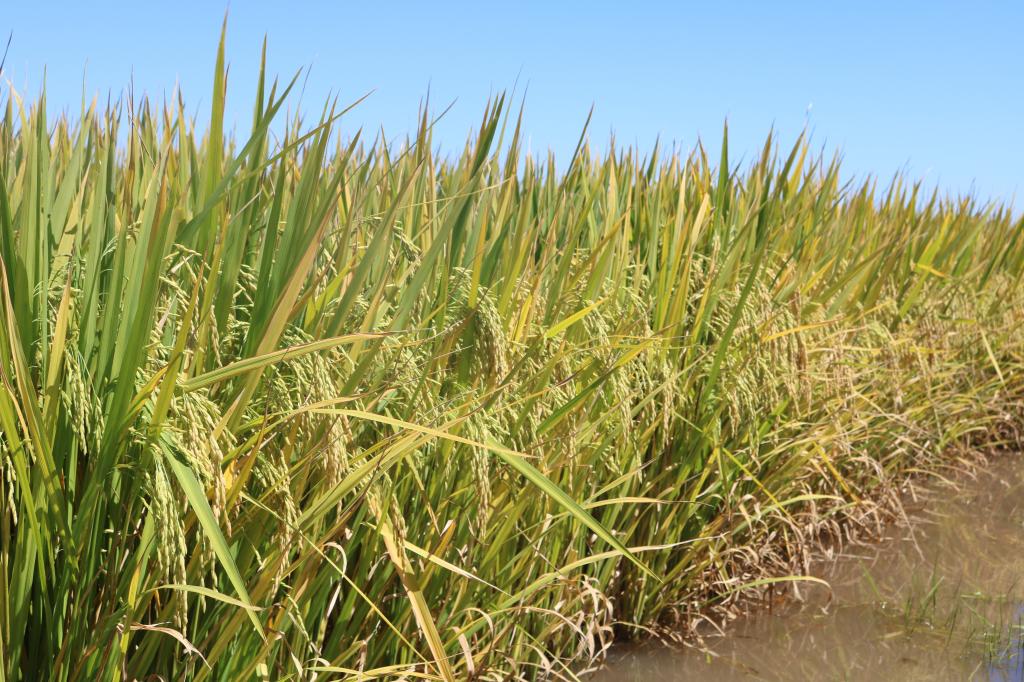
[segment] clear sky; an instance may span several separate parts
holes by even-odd
[[[533,151],[552,149],[563,161],[570,155],[591,104],[596,107],[589,137],[597,148],[604,148],[612,130],[619,142],[649,150],[657,137],[690,148],[699,137],[716,150],[723,120],[728,118],[733,157],[754,155],[773,125],[787,144],[806,126],[819,146],[842,151],[848,173],[887,178],[901,168],[946,192],[1009,199],[1024,192],[1024,4],[1021,0],[954,2],[588,2],[236,2],[230,6],[228,35],[229,85],[227,118],[243,128],[249,119],[262,37],[268,35],[270,70],[285,79],[302,67],[310,67],[301,107],[315,116],[332,92],[347,103],[372,90],[373,94],[342,122],[351,132],[360,126],[401,136],[415,127],[417,107],[429,88],[434,109],[456,102],[434,135],[444,149],[456,150],[477,122],[489,93],[527,85],[525,127]],[[188,105],[202,116],[210,95],[215,47],[226,4],[218,1],[59,2],[0,0],[0,43],[13,33],[4,75],[20,92],[37,93],[45,70],[51,109],[78,110],[82,92],[119,95],[133,77],[136,90],[160,97],[180,82]]]

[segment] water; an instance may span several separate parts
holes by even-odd
[[[819,566],[814,573],[828,581],[833,590],[807,583],[800,589],[805,601],[792,600],[768,613],[746,617],[731,623],[724,635],[707,637],[705,653],[691,648],[673,649],[654,643],[621,648],[612,655],[608,667],[592,677],[593,682],[665,682],[683,680],[745,681],[758,680],[963,680],[1024,681],[1024,462],[1009,456],[996,462],[975,480],[959,481],[957,486],[929,485],[914,503],[908,503],[911,527],[889,529],[889,537],[869,547],[853,547],[834,561]]]

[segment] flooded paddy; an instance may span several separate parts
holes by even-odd
[[[800,586],[802,601],[792,600],[771,610],[734,621],[723,635],[708,635],[705,652],[690,648],[674,649],[652,643],[618,649],[605,669],[591,678],[596,682],[664,682],[680,680],[971,680],[1024,681],[1024,462],[1014,456],[996,461],[974,479],[957,482],[957,486],[930,484],[908,506],[910,527],[890,528],[887,537],[869,546],[851,547],[832,561],[818,565],[814,573],[829,582],[831,590],[809,582]]]

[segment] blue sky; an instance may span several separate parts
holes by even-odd
[[[418,105],[429,88],[435,110],[456,101],[434,135],[443,148],[455,151],[478,120],[489,93],[527,85],[525,127],[533,152],[551,148],[563,160],[569,156],[592,103],[596,107],[589,135],[596,148],[604,148],[612,130],[619,142],[649,149],[657,137],[689,148],[701,137],[712,151],[717,149],[723,120],[728,117],[733,158],[755,154],[773,125],[787,144],[806,126],[819,146],[843,151],[847,173],[888,178],[899,168],[946,192],[1016,200],[1018,210],[1024,200],[1024,2],[727,2],[524,2],[515,4],[448,2],[235,2],[230,6],[228,36],[229,84],[227,118],[243,127],[249,118],[262,37],[268,35],[270,70],[285,79],[302,67],[311,67],[300,106],[315,115],[332,92],[347,103],[372,90],[373,94],[342,122],[346,130],[383,128],[390,139],[414,129]],[[45,70],[51,109],[78,110],[83,92],[119,95],[133,77],[136,90],[160,97],[180,81],[188,105],[202,116],[209,98],[216,41],[226,4],[215,2],[27,2],[0,0],[0,41],[13,34],[4,74],[20,92],[37,93]]]

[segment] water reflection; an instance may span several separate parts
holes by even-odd
[[[674,650],[650,644],[618,650],[606,669],[591,678],[596,682],[664,682],[686,680],[963,680],[1024,681],[1024,466],[1018,457],[1000,460],[976,479],[955,488],[932,486],[925,491],[911,513],[912,529],[892,529],[893,536],[870,548],[858,548],[815,572],[832,584],[832,592],[817,586],[803,587],[805,601],[734,622],[725,635],[707,640],[710,651]]]

